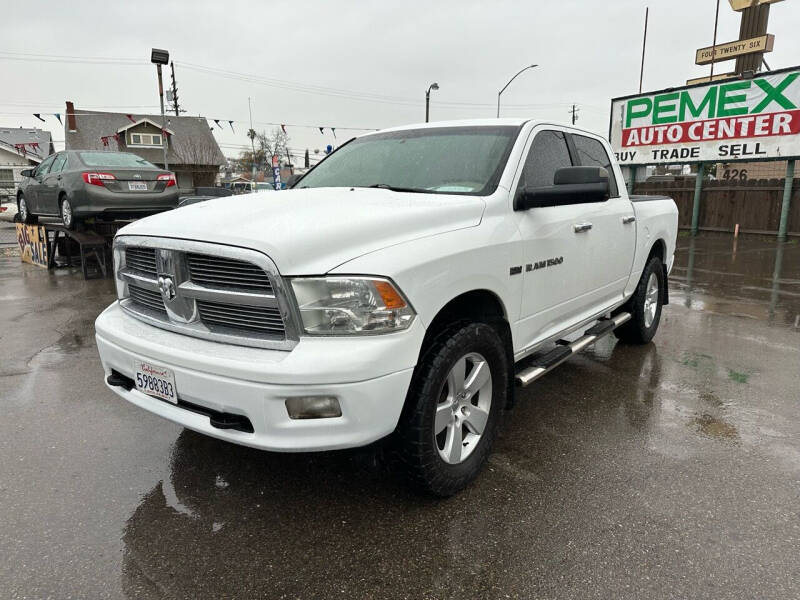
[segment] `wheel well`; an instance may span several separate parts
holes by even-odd
[[[499,320],[506,321],[506,314],[503,304],[495,294],[487,290],[474,290],[460,295],[449,301],[437,314],[427,329],[426,338],[434,338],[443,330],[449,328],[452,324],[464,321],[473,322],[477,321],[490,322]]]
[[[662,302],[664,305],[669,304],[668,277],[666,259],[666,245],[663,239],[658,239],[654,244],[647,259],[648,263],[651,257],[657,257],[661,260],[663,272],[664,286],[662,290]]]
[[[648,259],[654,256],[659,257],[663,264],[666,260],[666,245],[663,239],[658,239],[654,244],[649,254]]]
[[[469,291],[458,296],[449,301],[437,314],[427,329],[419,355],[419,362],[434,340],[449,329],[461,323],[483,322],[492,326],[497,330],[503,341],[506,348],[509,368],[509,406],[513,403],[514,393],[514,358],[512,336],[504,305],[498,296],[489,290],[482,289]]]

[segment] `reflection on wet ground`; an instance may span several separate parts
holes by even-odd
[[[278,455],[237,447],[189,432],[122,403],[102,386],[92,335],[92,318],[113,296],[110,282],[84,282],[66,272],[52,274],[0,258],[0,395],[5,413],[0,425],[0,555],[0,595],[157,598],[235,597],[296,598],[514,598],[784,598],[800,596],[798,495],[800,491],[800,426],[798,380],[800,373],[800,279],[798,246],[742,237],[734,258],[731,238],[682,238],[672,281],[672,298],[655,343],[642,347],[623,346],[609,337],[519,394],[484,474],[465,493],[444,502],[418,497],[399,484],[385,465],[380,446],[327,454]]]
[[[671,277],[673,288],[686,307],[706,311],[756,318],[766,318],[770,323],[787,324],[800,329],[800,242],[796,237],[784,244],[771,238],[754,236],[735,239],[728,235],[707,235],[702,238],[683,237],[679,239],[675,265]]]

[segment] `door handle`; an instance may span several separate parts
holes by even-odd
[[[573,228],[575,233],[587,232],[593,228],[593,224],[589,222],[574,224]]]
[[[624,224],[628,224],[632,223],[636,221],[636,217],[634,216],[626,216],[622,218],[622,223]]]

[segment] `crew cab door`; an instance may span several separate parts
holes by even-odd
[[[636,248],[636,226],[634,210],[621,179],[617,178],[616,169],[604,142],[599,138],[572,132],[566,135],[576,164],[580,166],[596,166],[605,168],[609,174],[609,200],[587,205],[586,223],[591,224],[591,229],[585,232],[589,243],[593,269],[586,274],[591,292],[587,304],[587,312],[594,314],[619,302],[630,277]]]
[[[619,196],[615,177],[611,195],[617,197],[601,202],[593,201],[532,208],[515,212],[524,248],[523,289],[520,318],[516,328],[517,349],[525,349],[589,318],[612,306],[620,298],[630,272],[635,245],[635,227],[623,228],[623,217],[633,213],[629,200]],[[604,166],[591,161],[599,158],[592,137],[576,145],[569,132],[555,126],[535,129],[514,191],[515,195],[527,186],[534,188],[552,186],[557,169],[573,166]]]
[[[586,205],[574,204],[570,205],[539,207],[515,211],[524,250],[522,270],[523,284],[520,317],[515,337],[519,342],[517,349],[525,348],[561,330],[566,324],[575,321],[584,308],[586,296],[591,290],[586,275],[590,268],[585,262],[590,259],[588,236],[575,233],[574,226],[585,221],[588,217]],[[565,132],[556,128],[546,129],[537,128],[532,136],[515,189],[515,196],[527,187],[544,187],[553,185],[557,169],[573,166]]]

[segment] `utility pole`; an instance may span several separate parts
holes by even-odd
[[[250,121],[250,129],[248,133],[251,140],[252,158],[252,171],[251,180],[255,186],[256,172],[256,159],[254,143],[255,136],[255,132],[253,128],[252,115],[251,100],[248,96],[248,105]]]
[[[179,116],[179,108],[177,88],[176,82],[174,65],[174,61],[170,62],[171,69],[172,91],[174,110],[176,116]]]
[[[578,119],[578,114],[577,114],[580,110],[574,103],[572,107],[573,108],[569,111],[571,114],[571,119],[572,125],[575,125]]]
[[[641,95],[643,84],[643,79],[645,60],[647,37],[648,24],[649,16],[649,7],[646,7],[646,13],[645,18],[642,51],[641,66],[640,71],[639,92]]]

